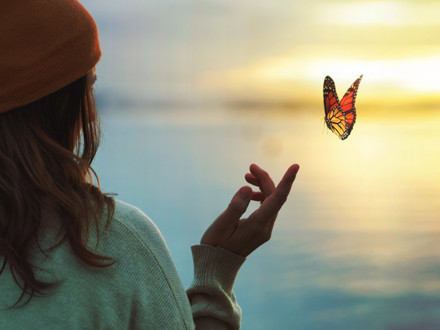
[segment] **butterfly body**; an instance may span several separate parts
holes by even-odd
[[[355,102],[359,85],[362,78],[362,74],[350,87],[342,98],[340,102],[339,102],[334,82],[330,76],[326,76],[324,80],[323,92],[324,96],[325,120],[327,127],[342,140],[346,139],[350,135],[356,120],[356,113]]]

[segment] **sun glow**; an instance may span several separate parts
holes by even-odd
[[[438,56],[416,57],[398,59],[366,60],[357,60],[349,57],[321,58],[308,56],[303,58],[298,57],[269,59],[261,63],[257,63],[241,69],[228,72],[223,76],[216,78],[232,87],[235,85],[244,86],[249,89],[258,89],[268,93],[276,88],[280,93],[284,91],[291,93],[293,85],[311,86],[321,84],[326,74],[334,78],[338,89],[348,88],[351,83],[362,74],[364,75],[362,87],[362,93],[372,99],[376,96],[387,95],[389,100],[393,102],[396,97],[401,99],[416,98],[433,95],[440,92],[440,55]]]
[[[360,3],[348,3],[342,4],[328,3],[321,6],[317,11],[318,17],[324,22],[328,24],[346,25],[353,24],[359,25],[366,24],[397,24],[402,14],[402,6],[394,2],[362,2]]]
[[[438,78],[440,74],[440,56],[432,56],[434,57],[413,58],[393,60],[385,60],[359,61],[341,58],[327,61],[317,60],[311,61],[307,67],[307,76],[312,79],[322,79],[322,73],[328,71],[329,68],[341,78],[346,79],[354,79],[353,75],[365,74],[365,78],[371,83],[381,88],[385,85],[389,88],[400,88],[417,92],[440,92],[440,81]]]
[[[440,12],[440,4],[432,1],[428,3],[420,1],[419,3],[412,3],[392,1],[374,1],[372,2],[344,3],[327,3],[319,5],[315,11],[315,20],[323,24],[336,25],[378,25],[401,26],[431,26],[439,25],[438,13]]]

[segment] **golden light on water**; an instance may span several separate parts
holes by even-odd
[[[435,217],[440,211],[438,200],[440,192],[440,166],[440,115],[430,115],[423,118],[411,120],[406,116],[391,123],[387,120],[364,119],[355,125],[353,136],[342,142],[330,133],[329,135],[318,132],[318,123],[307,128],[315,131],[315,137],[309,136],[307,140],[295,139],[293,135],[299,134],[296,126],[304,125],[305,119],[300,123],[291,123],[292,138],[284,140],[286,144],[284,156],[286,164],[291,159],[297,159],[303,166],[304,170],[301,174],[307,183],[303,188],[311,191],[318,206],[316,212],[318,221],[306,225],[318,230],[336,230],[362,232],[393,231],[440,232],[440,225]]]

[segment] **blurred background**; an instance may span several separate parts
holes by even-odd
[[[96,97],[102,120],[103,141],[94,164],[104,191],[119,193],[119,198],[139,207],[156,222],[167,242],[186,287],[192,279],[192,261],[189,246],[198,243],[204,230],[226,207],[234,193],[245,183],[244,176],[251,163],[256,163],[268,171],[277,183],[290,164],[299,163],[301,168],[289,199],[280,213],[271,241],[249,257],[237,278],[235,290],[243,312],[242,329],[440,329],[440,79],[440,2],[407,0],[377,1],[280,0],[276,1],[184,0],[141,1],[137,0],[81,1],[97,21],[103,55],[97,67]],[[323,78],[329,74],[335,81],[340,98],[355,79],[363,76],[356,103],[357,120],[349,139],[341,141],[325,127],[322,90]]]

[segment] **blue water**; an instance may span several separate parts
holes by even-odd
[[[404,121],[391,123],[373,119],[358,120],[351,136],[343,142],[323,128],[321,113],[312,109],[288,113],[281,111],[257,111],[208,108],[201,111],[175,108],[154,110],[136,108],[131,110],[103,111],[102,118],[104,140],[94,164],[105,192],[118,192],[119,198],[139,207],[155,221],[166,240],[185,286],[190,283],[192,276],[190,245],[198,243],[205,228],[222,212],[237,189],[245,184],[244,177],[249,165],[254,162],[267,170],[277,182],[290,164],[299,163],[301,167],[291,195],[279,215],[271,241],[252,254],[241,269],[234,290],[243,311],[242,329],[440,329],[440,255],[438,245],[440,234],[439,214],[440,174],[440,134],[437,128],[440,121],[437,116],[415,125]]]

